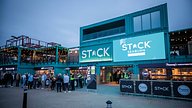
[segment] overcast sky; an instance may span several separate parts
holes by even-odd
[[[6,40],[11,38],[12,35],[17,36],[24,35],[29,36],[33,38],[49,42],[55,42],[59,43],[63,46],[68,48],[73,47],[79,46],[79,31],[80,27],[120,16],[138,11],[145,9],[162,4],[167,3],[168,7],[169,30],[172,31],[188,28],[192,28],[192,0],[0,0],[0,46],[5,45]]]

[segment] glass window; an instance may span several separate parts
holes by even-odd
[[[152,12],[151,14],[152,28],[159,28],[160,26],[160,11],[155,11],[157,12]]]
[[[133,24],[134,22],[134,32],[141,31],[141,16],[136,16],[138,17],[134,17],[133,21],[134,20]]]
[[[146,15],[142,15],[142,28],[143,30],[147,30],[151,28],[150,25],[150,14],[144,14]]]

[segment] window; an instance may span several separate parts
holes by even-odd
[[[136,16],[138,17],[134,17],[134,30],[135,32],[140,31],[141,31],[141,16]]]
[[[150,23],[150,14],[144,14],[146,15],[142,15],[142,26],[143,30],[147,30],[151,28]]]
[[[133,20],[134,26],[133,24],[134,28],[134,32],[136,32],[144,30],[148,30],[156,28],[159,28],[161,26],[160,23],[161,25],[160,20],[160,11],[157,11],[150,13],[134,17]]]
[[[152,27],[152,28],[156,28],[160,27],[160,11],[155,11],[157,12],[152,12],[151,15],[151,20],[152,22],[151,21]]]

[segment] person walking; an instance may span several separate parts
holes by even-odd
[[[69,82],[69,77],[66,72],[64,75],[64,81],[63,79],[64,83],[64,89],[65,93],[68,92],[69,86],[68,88]]]

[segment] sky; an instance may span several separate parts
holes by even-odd
[[[75,47],[79,46],[80,31],[80,27],[92,24],[113,18],[142,10],[162,4],[167,3],[168,13],[169,31],[174,31],[187,28],[192,28],[192,0],[0,0],[0,46],[6,45],[6,40],[10,39],[12,35],[17,36],[25,35],[30,37],[36,39],[42,40],[48,42],[54,42],[58,43],[67,48]]]

